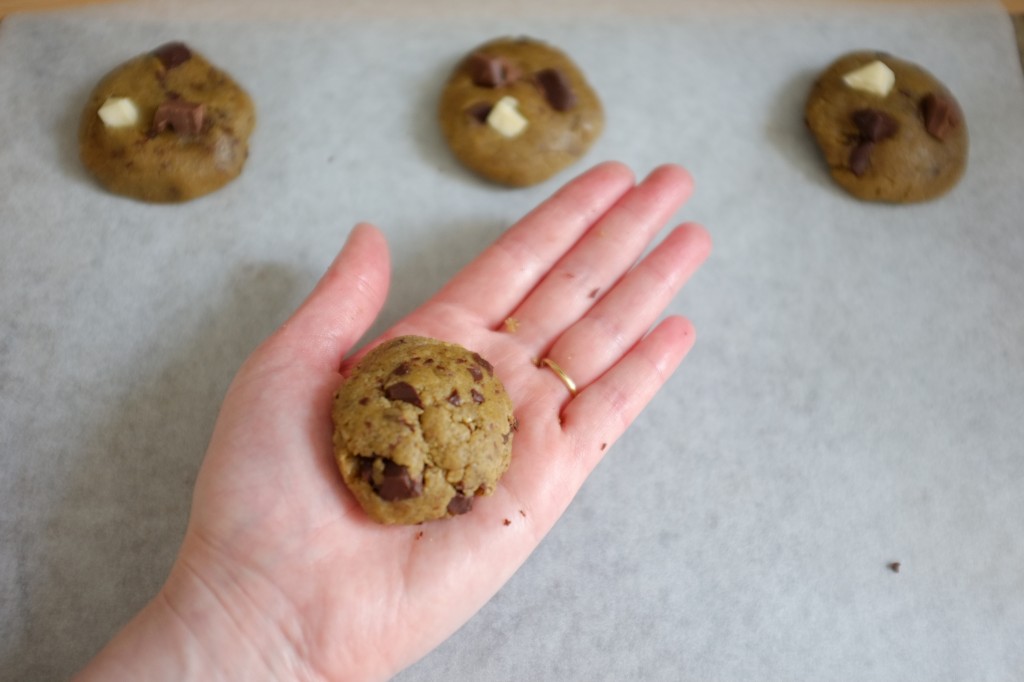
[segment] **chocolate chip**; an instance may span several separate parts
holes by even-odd
[[[472,356],[477,363],[487,371],[488,375],[493,376],[493,367],[490,363],[477,353],[473,353]]]
[[[467,368],[474,380],[478,382],[482,380],[483,376],[483,371],[478,365],[472,365]]]
[[[923,116],[926,130],[933,137],[941,141],[945,139],[951,129],[959,123],[956,113],[956,107],[950,99],[934,93],[929,93],[920,101],[920,109]]]
[[[363,397],[358,401],[360,405],[364,406],[368,405],[369,401],[369,397]]]
[[[380,485],[375,488],[379,497],[386,501],[399,501],[419,496],[422,492],[422,481],[414,481],[409,474],[407,467],[398,464],[390,460],[384,460],[384,468]]]
[[[882,111],[875,109],[863,109],[855,111],[852,115],[853,121],[860,133],[862,140],[873,142],[878,142],[891,137],[895,135],[899,129],[899,124],[893,117]]]
[[[457,390],[458,389],[453,389],[447,400],[450,404],[457,407],[461,405],[461,398]]]
[[[410,366],[408,362],[403,362],[394,369],[392,373],[393,375],[402,376],[406,375],[410,370]]]
[[[455,515],[462,515],[472,510],[473,498],[457,493],[450,501],[447,506],[448,513]]]
[[[493,107],[492,104],[485,102],[478,102],[465,109],[467,115],[468,115],[474,120],[482,124],[486,123]]]
[[[506,58],[499,56],[493,56],[478,52],[471,55],[468,59],[467,65],[472,82],[477,86],[491,88],[501,87],[514,82],[521,76],[521,72]]]
[[[163,64],[166,69],[172,69],[188,61],[193,56],[190,50],[183,42],[172,42],[163,45],[154,50],[152,54],[158,58]]]
[[[370,483],[372,478],[373,466],[374,459],[372,458],[356,456],[355,459],[358,465],[358,473],[359,477],[363,482]]]
[[[868,141],[862,141],[854,147],[850,154],[849,163],[850,170],[858,177],[863,176],[870,164],[870,155],[875,143]]]
[[[550,68],[534,73],[534,79],[541,90],[550,106],[557,111],[563,112],[572,109],[576,103],[576,97],[567,79],[561,70]]]
[[[423,406],[419,396],[415,389],[409,384],[405,382],[399,382],[389,386],[384,389],[384,394],[387,399],[400,401],[408,403],[420,408],[424,407]]]
[[[482,404],[485,399],[483,395],[475,389],[471,389],[471,395],[474,402],[478,404]]]
[[[180,99],[168,99],[159,105],[154,115],[152,130],[158,134],[169,128],[180,136],[194,136],[202,131],[205,115],[205,105],[201,103],[193,103]]]

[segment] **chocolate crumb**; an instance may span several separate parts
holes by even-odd
[[[526,516],[526,514],[524,510],[520,509],[519,512],[520,515],[525,518]]]
[[[424,531],[418,531],[415,536],[416,541],[417,540],[421,539],[424,535]]]
[[[160,46],[151,53],[159,59],[166,69],[172,69],[188,61],[193,56],[188,47],[183,42],[171,42]]]
[[[557,111],[564,112],[573,108],[576,103],[576,97],[563,72],[554,68],[548,68],[534,74],[535,81],[541,90],[550,106]]]
[[[506,526],[510,526],[511,524],[511,520],[507,518],[506,517],[503,521],[503,525]]]
[[[900,573],[901,563],[899,562],[892,562],[888,564],[888,568],[895,573]]]
[[[589,293],[588,297],[592,299],[595,299],[598,295],[600,290],[599,288],[595,288]]]
[[[606,449],[608,445],[606,442],[601,444],[600,449],[602,451],[606,450]]]
[[[384,394],[387,399],[400,401],[408,403],[420,408],[423,407],[420,397],[414,388],[409,384],[405,382],[399,382],[389,386],[384,389]]]

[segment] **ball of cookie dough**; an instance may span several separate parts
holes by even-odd
[[[852,195],[864,200],[900,203],[925,201],[943,195],[957,183],[965,170],[968,153],[968,131],[959,105],[950,91],[933,76],[919,66],[882,52],[861,51],[843,55],[823,72],[812,87],[805,108],[805,119],[819,146],[834,180]]]
[[[345,483],[370,517],[383,524],[411,524],[469,513],[475,496],[490,495],[510,462],[513,437],[517,424],[509,397],[490,363],[477,354],[457,345],[417,336],[402,336],[386,342],[366,354],[336,395],[333,411],[335,456]]]
[[[443,134],[456,157],[471,170],[497,183],[518,187],[536,184],[552,176],[582,157],[603,130],[603,112],[600,100],[579,69],[564,53],[544,43],[524,37],[497,39],[477,47],[456,66],[440,97],[439,118]]]
[[[248,155],[248,139],[255,125],[254,106],[249,96],[232,78],[181,42],[167,44],[118,66],[98,83],[84,108],[79,129],[80,158],[87,169],[111,192],[150,202],[182,202],[213,192],[239,176]]]

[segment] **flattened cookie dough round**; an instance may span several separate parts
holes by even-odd
[[[79,132],[80,158],[86,167],[109,191],[149,202],[183,202],[217,190],[239,175],[248,155],[248,139],[256,123],[253,104],[249,96],[232,78],[182,43],[170,43],[119,66],[101,80],[91,94],[83,112]]]
[[[333,412],[335,457],[345,483],[370,517],[383,524],[412,524],[468,513],[476,496],[490,495],[509,465],[516,422],[511,401],[491,365],[479,355],[457,345],[417,336],[402,336],[381,344],[364,357],[336,395]]]
[[[919,66],[882,52],[861,51],[842,56],[824,71],[814,84],[806,103],[805,119],[823,154],[834,180],[852,195],[865,200],[908,204],[942,196],[957,183],[965,170],[968,153],[968,131],[959,105],[950,91],[933,76]]]
[[[442,132],[456,157],[473,171],[497,183],[517,187],[532,185],[547,179],[582,157],[603,129],[603,112],[600,100],[579,69],[564,53],[544,43],[526,37],[497,39],[479,46],[460,62],[451,75],[440,96],[439,116]]]

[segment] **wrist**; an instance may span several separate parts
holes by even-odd
[[[265,679],[316,680],[320,678],[309,668],[302,646],[303,638],[292,609],[280,598],[274,600],[272,586],[259,584],[254,576],[237,575],[220,562],[202,560],[194,550],[184,547],[164,587],[88,665],[76,679],[86,682],[92,680],[261,680]]]

